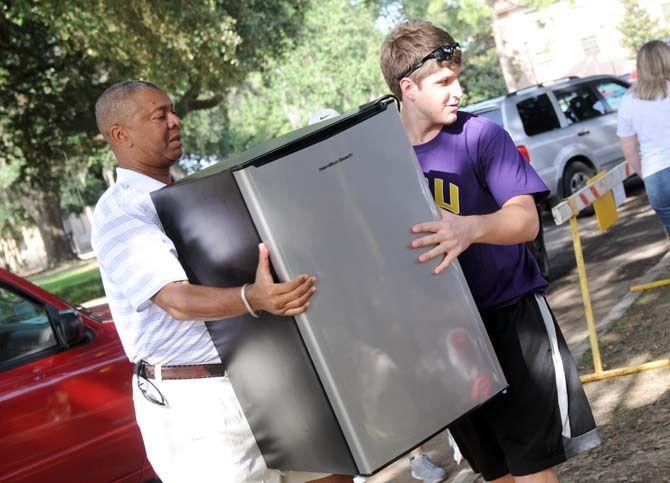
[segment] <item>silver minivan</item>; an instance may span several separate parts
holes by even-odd
[[[467,106],[463,110],[491,119],[504,127],[510,134],[521,153],[527,158],[551,191],[549,203],[553,205],[562,198],[567,197],[585,184],[587,179],[602,170],[606,170],[624,159],[616,133],[616,112],[630,84],[616,77],[599,75],[581,78],[571,77],[550,83],[542,84]]]

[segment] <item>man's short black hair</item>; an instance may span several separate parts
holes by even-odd
[[[146,89],[154,89],[162,91],[158,86],[150,82],[141,80],[127,80],[112,85],[103,92],[96,101],[95,112],[97,126],[100,132],[107,138],[112,125],[120,122],[127,114],[129,109],[128,100],[137,93]]]

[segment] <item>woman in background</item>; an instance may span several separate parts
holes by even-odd
[[[625,158],[643,180],[650,204],[657,214],[665,229],[666,235],[670,238],[670,45],[662,41],[656,40],[645,43],[639,50],[636,63],[638,79],[623,98],[618,113],[618,125],[617,132]]]

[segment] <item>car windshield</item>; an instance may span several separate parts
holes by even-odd
[[[18,358],[31,355],[46,349],[56,347],[56,340],[44,307],[21,294],[0,285],[0,364],[12,361]]]
[[[571,124],[597,117],[605,114],[605,107],[589,86],[577,86],[566,89],[559,90],[555,92],[556,97],[561,108],[569,124]]]
[[[628,89],[627,87],[617,82],[609,81],[596,83],[596,87],[599,92],[612,110],[616,111],[618,110],[622,100]]]

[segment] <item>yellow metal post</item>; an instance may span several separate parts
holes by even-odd
[[[662,359],[642,364],[621,368],[614,369],[581,376],[579,381],[585,383],[602,380],[615,377],[638,373],[646,370],[662,368],[670,366],[670,359]]]
[[[595,374],[599,374],[603,372],[600,352],[597,337],[595,323],[586,272],[582,248],[576,216],[571,216],[570,223],[572,233],[574,249],[585,311],[585,315],[589,332],[589,336],[594,364]]]
[[[654,282],[646,284],[630,287],[630,292],[637,292],[651,289],[670,285],[670,279],[664,279],[666,280],[661,280]]]

